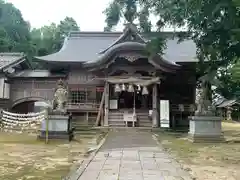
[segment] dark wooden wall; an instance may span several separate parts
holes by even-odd
[[[42,98],[48,100],[52,99],[53,97],[54,90],[56,86],[56,83],[57,79],[13,79],[11,85],[11,93],[10,91],[11,102],[13,103],[18,100],[21,99],[31,97],[37,97]]]

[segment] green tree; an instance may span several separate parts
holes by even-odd
[[[76,22],[73,18],[69,17],[66,17],[65,19],[61,21],[58,25],[54,23],[53,23],[48,26],[44,26],[38,29],[34,28],[31,32],[32,43],[33,43],[36,49],[36,55],[41,56],[53,53],[59,51],[62,46],[64,40],[70,31],[79,31],[80,28],[78,26]]]
[[[60,36],[65,38],[71,30],[72,31],[80,31],[80,29],[76,21],[71,17],[66,17],[64,20],[60,21],[60,25],[59,23],[58,28],[60,35]]]
[[[219,73],[217,77],[219,80],[220,81],[222,82],[223,86],[218,87],[215,91],[218,95],[219,94],[228,99],[238,98],[239,100],[240,94],[240,77],[239,73],[240,65],[238,62],[237,64],[231,65],[225,68],[221,68],[219,69]]]
[[[134,23],[135,20],[138,20],[139,24],[139,27],[140,31],[145,32],[150,32],[152,25],[150,20],[149,22],[149,13],[150,15],[148,3],[143,4],[141,0],[113,0],[105,10],[104,12],[106,16],[106,17],[105,21],[107,25],[104,29],[106,31],[111,31],[120,21],[123,18],[124,21],[128,23]]]
[[[181,33],[183,38],[189,38],[193,39],[196,43],[198,48],[198,53],[202,53],[204,56],[212,61],[215,60],[221,60],[222,64],[226,65],[240,56],[239,47],[240,49],[240,7],[239,0],[210,0],[162,0],[164,1],[156,0],[146,0],[145,2],[149,4],[152,9],[159,18],[159,21],[164,24],[168,24],[173,25],[178,27],[187,26],[189,31],[186,33]]]
[[[187,39],[192,39],[196,43],[199,62],[199,73],[205,77],[202,81],[202,86],[209,86],[214,78],[216,79],[217,73],[215,76],[207,75],[217,71],[220,67],[225,67],[235,63],[240,55],[239,51],[240,47],[240,1],[238,0],[189,0],[147,0],[143,1],[149,5],[159,19],[158,23],[161,27],[165,25],[171,25],[177,27],[187,26],[188,30],[187,32],[178,33],[180,40]],[[207,68],[202,61],[209,60]]]
[[[30,27],[29,23],[24,20],[20,11],[10,3],[5,3],[4,1],[0,1],[0,45],[1,43],[0,51],[5,51],[3,52],[9,51],[9,52],[13,51],[24,52],[28,53],[33,51],[32,47],[30,43]]]

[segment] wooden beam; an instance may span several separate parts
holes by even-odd
[[[102,95],[101,102],[99,108],[97,117],[95,125],[98,126],[101,119],[101,118],[103,107],[105,100],[105,95],[107,88],[107,81],[105,84],[104,91]]]

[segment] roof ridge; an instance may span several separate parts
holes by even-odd
[[[73,31],[69,32],[68,38],[81,37],[90,37],[88,36],[95,37],[108,37],[115,36],[119,36],[124,32],[105,32],[101,31],[103,32],[99,31],[80,31],[82,32],[78,31]]]

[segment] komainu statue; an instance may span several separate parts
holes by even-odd
[[[196,100],[195,105],[196,103],[196,108],[195,115],[202,116],[206,116],[214,114],[214,107],[212,105],[211,101],[207,99],[206,94],[206,90],[204,87],[200,89],[198,89],[197,97],[196,95]]]
[[[52,105],[53,109],[53,112],[65,113],[66,111],[66,106],[68,98],[68,90],[67,86],[64,82],[64,81],[60,79],[61,80],[58,80],[56,89],[55,90],[53,101],[53,107]]]

